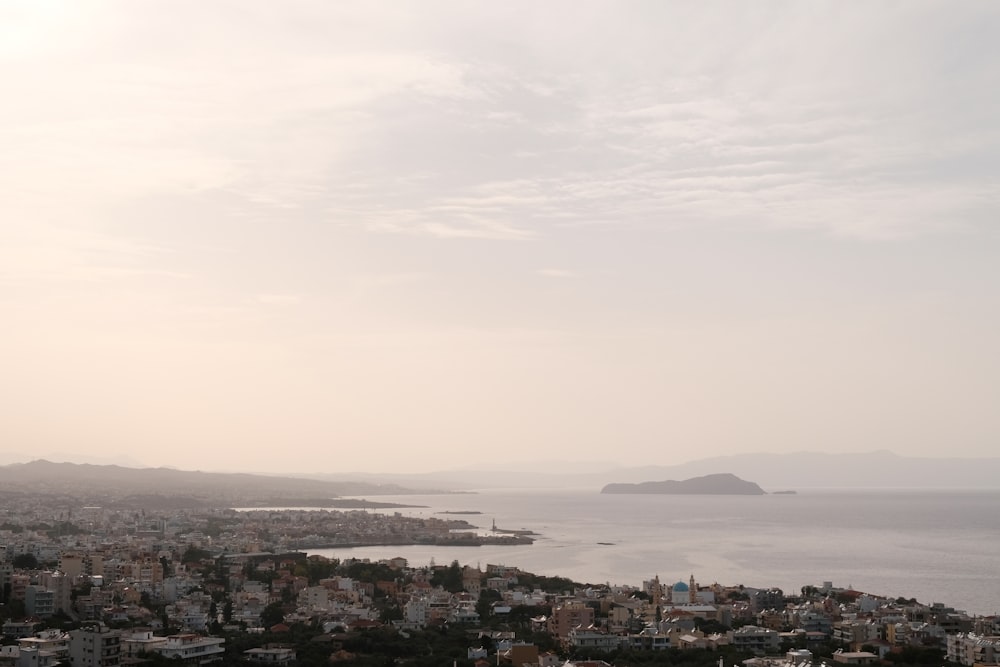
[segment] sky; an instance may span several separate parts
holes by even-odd
[[[749,452],[890,450],[911,457],[994,457],[1000,433],[1000,4],[993,2],[341,2],[0,0],[0,464],[37,458],[194,469],[275,472],[416,472],[448,469],[665,464]]]

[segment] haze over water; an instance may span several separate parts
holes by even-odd
[[[441,511],[481,511],[482,515],[456,515],[487,530],[495,518],[498,528],[532,530],[541,534],[532,546],[439,547],[415,546],[309,550],[329,557],[377,559],[403,555],[414,565],[458,561],[463,564],[503,563],[541,574],[566,576],[581,582],[638,585],[657,574],[664,583],[687,579],[692,572],[700,584],[776,586],[795,594],[803,585],[818,585],[825,581],[878,595],[913,597],[922,603],[941,602],[979,615],[1000,611],[1000,555],[996,548],[996,535],[1000,535],[999,492],[930,492],[816,491],[794,495],[722,496],[602,495],[593,490],[538,492],[491,490],[475,494],[406,497],[405,502],[425,505],[429,508],[397,511],[410,515],[446,517]],[[400,502],[399,496],[369,499]]]

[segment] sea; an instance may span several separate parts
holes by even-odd
[[[581,583],[638,585],[656,576],[667,585],[694,576],[699,585],[720,584],[779,588],[795,594],[805,585],[822,586],[824,582],[880,596],[914,598],[923,603],[939,602],[974,615],[1000,614],[1000,491],[938,491],[827,489],[755,496],[602,494],[592,489],[531,490],[511,488],[457,494],[366,497],[371,500],[424,506],[419,508],[370,510],[415,516],[465,519],[486,533],[493,528],[537,532],[533,545],[440,547],[427,545],[317,549],[308,552],[340,559],[406,558],[411,565],[446,564],[456,561],[463,565],[503,564],[546,576],[564,576]]]

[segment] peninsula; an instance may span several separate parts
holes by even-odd
[[[744,480],[730,473],[720,473],[680,480],[651,481],[633,484],[625,483],[612,483],[605,486],[601,489],[601,494],[646,494],[705,495],[766,495],[765,491],[756,483]]]

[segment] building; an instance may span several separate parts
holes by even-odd
[[[555,607],[552,611],[548,621],[548,629],[549,633],[562,639],[568,638],[570,631],[575,628],[588,628],[593,625],[595,617],[594,608],[579,602],[571,602]]]
[[[70,632],[69,649],[69,658],[71,667],[112,667],[120,664],[121,645],[119,632],[110,630],[101,625],[93,625]]]
[[[987,636],[970,633],[960,633],[953,635],[949,635],[947,639],[947,659],[951,662],[970,667],[974,665],[987,665],[1000,663],[1000,636]]]
[[[784,608],[786,603],[784,594],[782,589],[778,588],[770,588],[768,589],[758,589],[749,591],[750,596],[751,608],[755,613],[768,610],[780,610]]]
[[[751,651],[757,653],[766,653],[776,651],[780,644],[780,633],[772,629],[747,625],[731,631],[729,639],[732,646],[738,650]]]
[[[55,596],[53,592],[47,590],[42,586],[34,585],[30,585],[26,588],[24,597],[25,610],[28,615],[43,618],[50,616],[55,613]]]
[[[622,647],[622,638],[616,635],[612,635],[590,630],[574,628],[570,630],[566,640],[566,644],[576,650],[594,650],[607,652],[616,650]]]
[[[159,636],[155,636],[151,629],[134,629],[123,634],[121,641],[123,657],[130,658],[137,658],[145,654],[153,652],[157,648],[166,644],[166,637]]]
[[[10,620],[3,623],[2,629],[2,633],[5,638],[17,638],[28,637],[34,634],[36,628],[39,624],[39,619],[30,617],[21,621],[16,621]]]
[[[36,649],[40,651],[40,655],[50,654],[57,662],[68,658],[70,634],[56,629],[48,629],[42,631],[31,637],[20,638],[17,643],[21,649]]]
[[[167,658],[177,660],[186,665],[203,665],[222,660],[224,652],[223,646],[225,639],[216,637],[207,637],[195,634],[168,635],[166,643],[153,649],[154,651]]]
[[[4,646],[0,648],[0,666],[5,667],[56,667],[59,663],[58,657],[53,653],[35,648],[26,648],[18,646]]]
[[[867,651],[847,652],[837,650],[833,655],[833,661],[840,664],[857,665],[866,665],[876,663],[879,659],[878,655]]]
[[[40,573],[38,577],[38,584],[53,593],[53,608],[55,612],[69,612],[71,609],[72,579],[62,572],[58,571],[51,572],[47,571]]]
[[[296,652],[293,648],[281,647],[273,648],[255,648],[247,650],[243,652],[248,661],[264,664],[275,665],[286,665],[296,660]]]

